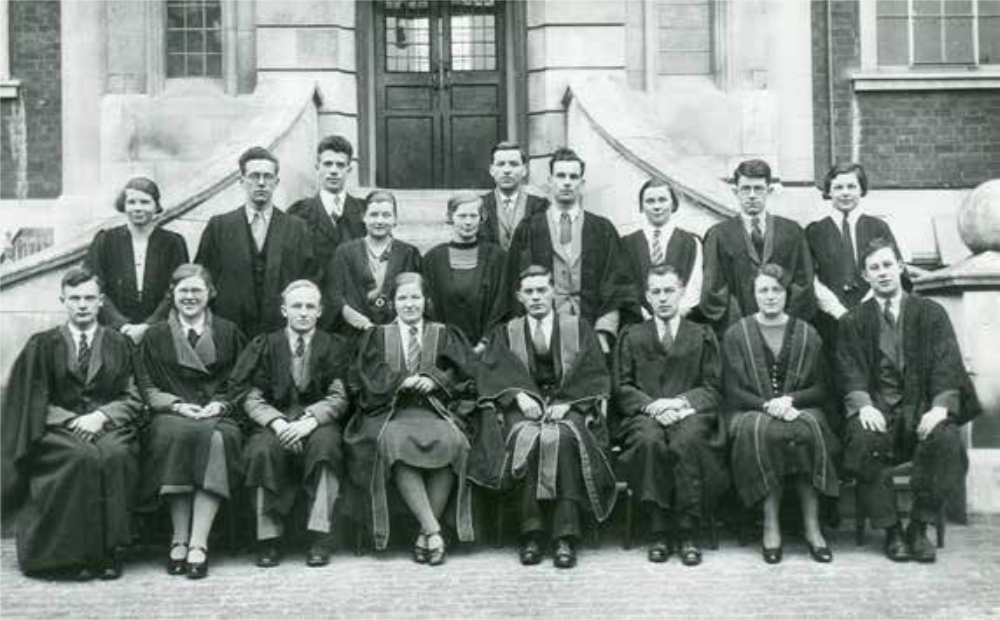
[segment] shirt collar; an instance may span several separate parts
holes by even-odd
[[[404,338],[409,338],[410,334],[410,330],[411,326],[403,321],[402,319],[397,317],[397,323]],[[423,331],[423,320],[421,319],[416,325],[418,334],[422,335]]]
[[[511,207],[515,207],[518,203],[520,195],[520,189],[508,197],[501,193],[499,189],[495,189],[495,195],[496,201],[499,206],[503,207],[509,199]]]
[[[269,224],[271,218],[274,210],[274,206],[269,204],[265,209],[259,211],[248,205],[245,206],[245,213],[248,223],[252,224],[255,214],[259,212],[263,216],[265,224]]]
[[[647,221],[643,223],[642,228],[647,239],[647,240],[652,241],[655,230],[659,229],[661,233],[661,239],[663,243],[670,239],[676,227],[672,220],[659,227],[654,226]]]
[[[328,215],[339,217],[342,215],[345,197],[345,192],[334,193],[322,188],[319,193],[324,209]]]
[[[896,295],[889,300],[891,309],[897,320],[900,315],[901,307],[903,303],[904,293],[901,287],[897,292]],[[884,310],[886,304],[886,300],[887,299],[875,296],[880,310]]]
[[[676,336],[680,319],[680,313],[678,312],[673,318],[666,322],[658,317],[654,316],[658,336],[662,339],[664,329],[669,328],[670,330],[671,336]]]
[[[86,334],[88,345],[93,346],[95,336],[99,325],[95,322],[88,330],[84,331],[80,330],[70,322],[68,322],[67,326],[72,337],[74,344],[78,345],[79,343],[81,334]]]
[[[547,314],[544,318],[538,320],[533,317],[529,317],[532,329],[533,328],[540,325],[547,337],[551,335],[555,312],[553,311]]]
[[[553,218],[556,222],[560,221],[562,213],[568,213],[571,221],[574,222],[582,215],[583,210],[579,203],[575,203],[570,209],[564,210],[554,204],[551,208]]]
[[[768,215],[766,210],[755,216],[750,216],[741,211],[739,215],[742,220],[744,228],[748,231],[748,233],[752,231],[752,217],[758,217],[759,221],[759,226],[762,234],[766,232]]]
[[[206,318],[203,313],[197,322],[191,323],[186,320],[179,312],[177,315],[179,325],[185,334],[192,329],[200,336],[204,332]]]
[[[308,332],[300,334],[300,333],[286,326],[285,333],[291,349],[294,352],[297,341],[300,336],[304,339],[306,348],[310,345],[316,330],[314,329]]]
[[[855,228],[859,219],[862,214],[861,207],[856,207],[848,213],[847,218],[850,227]],[[836,224],[838,228],[842,225],[843,219],[843,214],[841,211],[834,208],[829,216],[832,221]]]

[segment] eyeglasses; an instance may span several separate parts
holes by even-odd
[[[752,186],[747,185],[743,186],[739,186],[737,189],[738,193],[744,196],[757,195],[763,195],[767,194],[769,187],[765,185],[763,186]]]
[[[243,175],[244,179],[252,183],[268,183],[272,182],[276,179],[276,175],[272,173],[265,173],[256,172]]]

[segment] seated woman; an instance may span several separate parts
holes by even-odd
[[[452,240],[432,248],[422,260],[422,272],[427,282],[431,304],[430,314],[433,319],[459,328],[471,343],[480,351],[485,345],[486,333],[491,324],[496,303],[500,296],[504,252],[499,246],[479,239],[479,230],[482,219],[482,196],[469,192],[454,195],[447,203],[447,221],[452,227]]]
[[[358,410],[349,422],[344,435],[348,466],[353,485],[372,494],[366,500],[376,549],[385,549],[389,536],[389,513],[386,482],[391,480],[421,528],[413,550],[414,561],[434,566],[444,564],[446,553],[439,522],[454,490],[455,524],[460,541],[473,540],[469,486],[466,482],[466,467],[470,444],[462,429],[464,422],[453,413],[467,381],[470,353],[467,341],[456,328],[424,320],[425,302],[424,280],[418,273],[402,273],[394,280],[393,306],[399,317],[391,323],[364,333],[350,376],[351,391],[357,395]]]
[[[166,318],[169,308],[166,294],[172,274],[177,267],[189,261],[186,243],[181,235],[155,226],[155,219],[163,210],[160,201],[160,192],[155,182],[138,176],[128,181],[115,202],[115,208],[127,216],[127,224],[101,231],[95,236],[84,262],[104,283],[104,305],[99,314],[100,322],[130,337],[137,345],[151,324]]]
[[[391,233],[397,222],[397,203],[393,194],[385,190],[374,190],[366,198],[363,218],[367,232],[365,237],[345,242],[337,248],[321,285],[324,300],[330,300],[331,306],[326,312],[333,320],[322,324],[327,330],[346,335],[356,335],[374,325],[388,324],[393,318],[388,291],[395,277],[404,272],[420,272],[420,253],[414,246],[395,239]]]
[[[238,397],[228,379],[245,342],[244,336],[233,323],[211,314],[206,308],[215,291],[209,272],[200,265],[188,263],[178,267],[171,278],[170,291],[172,306],[168,319],[150,327],[140,347],[139,381],[153,415],[148,431],[140,492],[147,498],[162,497],[169,505],[173,532],[166,572],[172,575],[186,574],[193,580],[208,575],[207,543],[212,524],[221,501],[230,498],[238,476],[241,450],[241,431],[233,416]]]
[[[762,547],[763,560],[772,564],[780,562],[782,555],[779,509],[786,480],[792,479],[800,500],[806,541],[813,559],[818,562],[832,562],[832,555],[818,523],[818,493],[834,498],[839,494],[838,478],[830,456],[837,444],[826,423],[822,408],[826,403],[823,357],[820,338],[810,325],[785,313],[787,295],[786,272],[779,266],[767,263],[753,282],[759,312],[743,319],[729,328],[724,337],[726,368],[726,395],[731,416],[729,427],[733,440],[732,464],[734,484],[747,507],[755,506],[763,500],[764,528]]]

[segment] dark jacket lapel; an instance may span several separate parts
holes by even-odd
[[[278,291],[283,255],[284,238],[286,234],[287,224],[284,213],[276,207],[273,207],[272,218],[268,229],[267,240],[265,244],[267,261],[264,291]]]

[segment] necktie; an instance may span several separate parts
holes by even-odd
[[[662,237],[662,232],[660,228],[653,229],[653,237],[651,253],[651,264],[654,266],[660,265],[665,259]]]
[[[340,216],[342,212],[340,195],[334,193],[333,198],[333,204],[331,212],[331,219],[335,227]]]
[[[883,311],[883,316],[885,320],[889,326],[894,328],[896,324],[896,318],[892,310],[891,300],[886,300]]]
[[[298,335],[293,353],[292,366],[292,376],[296,386],[300,390],[305,389],[306,385],[305,343],[303,336]]]
[[[80,336],[77,354],[77,360],[80,371],[85,377],[89,369],[89,362],[91,354],[91,348],[85,333],[81,333]]]
[[[849,280],[853,280],[857,271],[857,265],[854,246],[847,214],[844,214],[841,227],[842,237],[842,259],[844,271]]]
[[[193,329],[189,329],[187,333],[187,339],[191,347],[195,348],[199,339],[198,333]]]
[[[297,339],[294,354],[296,357],[301,358],[305,355],[305,345],[304,338],[300,335]]]
[[[764,238],[760,226],[760,218],[754,215],[751,219],[751,240],[759,258],[763,260]]]
[[[411,373],[415,372],[419,364],[421,351],[420,335],[416,326],[409,326],[409,332],[410,336],[406,352],[406,364],[407,368]]]
[[[541,321],[535,321],[535,325],[532,334],[532,343],[535,350],[536,354],[544,355],[548,353],[548,344],[543,330]]]
[[[504,210],[509,213],[512,207],[512,200],[509,198],[504,198],[503,200],[504,206]]]
[[[663,336],[661,341],[663,346],[666,351],[669,351],[672,345],[673,337],[670,324],[667,322],[663,324],[665,328]]]
[[[572,238],[572,226],[569,214],[567,213],[562,213],[560,217],[559,240],[561,245],[570,245]]]
[[[258,212],[256,212],[253,217],[251,223],[251,231],[257,251],[262,250],[266,236],[266,225],[263,216]]]

